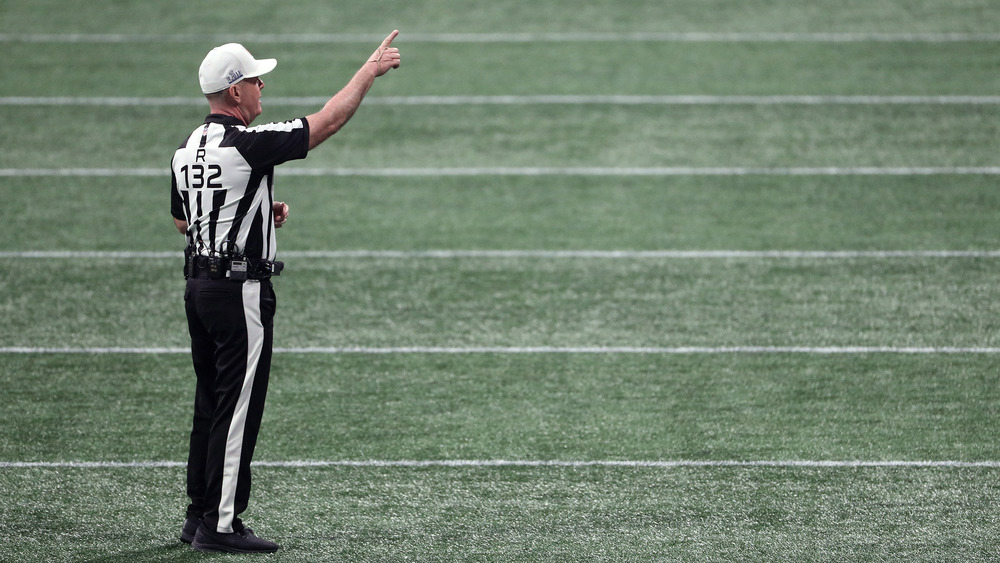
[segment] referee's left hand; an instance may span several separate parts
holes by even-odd
[[[391,46],[392,42],[400,32],[395,29],[391,34],[384,39],[380,46],[367,61],[376,63],[376,77],[382,76],[387,73],[390,69],[399,68],[400,64],[400,54],[399,49]]]
[[[275,228],[281,228],[287,220],[289,213],[289,206],[283,202],[276,201],[272,203],[272,208]]]

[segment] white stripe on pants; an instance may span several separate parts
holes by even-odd
[[[247,369],[243,384],[230,425],[226,447],[223,473],[222,494],[219,509],[218,533],[232,533],[235,514],[235,500],[241,459],[245,425],[249,403],[253,388],[255,376],[263,347],[264,337],[260,306],[261,300],[261,283],[248,281],[243,284],[243,300],[247,331]]]

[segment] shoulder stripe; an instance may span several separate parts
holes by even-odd
[[[273,122],[247,128],[240,127],[240,129],[249,132],[287,132],[296,130],[304,127],[304,118],[298,118],[282,122]]]

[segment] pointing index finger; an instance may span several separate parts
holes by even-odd
[[[398,30],[394,30],[382,43],[382,47],[387,48],[395,38],[398,34],[399,32]]]

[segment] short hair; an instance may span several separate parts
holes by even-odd
[[[228,88],[216,92],[205,95],[210,103],[222,103],[228,91]]]

